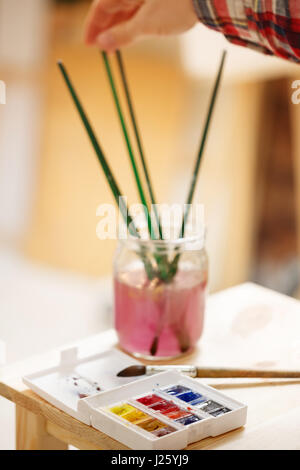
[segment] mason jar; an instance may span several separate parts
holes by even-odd
[[[168,241],[160,240],[145,240],[132,237],[128,239],[119,241],[114,260],[114,274],[115,326],[121,348],[134,356],[149,359],[171,359],[179,356],[193,349],[202,334],[206,299],[208,275],[208,259],[203,236]]]

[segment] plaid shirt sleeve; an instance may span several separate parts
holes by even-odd
[[[210,28],[223,33],[228,40],[232,43],[252,48],[261,52],[278,56],[295,62],[300,63],[300,0],[193,0],[196,11],[200,21]]]

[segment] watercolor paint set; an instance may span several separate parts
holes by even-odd
[[[92,426],[133,449],[183,449],[189,444],[211,436],[216,436],[242,426],[246,423],[247,407],[214,389],[195,380],[184,376],[176,372],[163,372],[114,389],[109,392],[105,392],[80,400],[79,407],[82,413],[86,412],[90,413]]]
[[[212,388],[177,372],[169,371],[146,377],[128,378],[117,377],[117,373],[124,367],[140,363],[138,361],[114,349],[89,357],[79,359],[77,347],[62,352],[60,364],[56,367],[32,374],[23,378],[24,383],[43,398],[75,418],[99,430],[132,449],[175,449],[183,449],[189,444],[211,436],[219,435],[244,425],[246,421],[247,407]]]

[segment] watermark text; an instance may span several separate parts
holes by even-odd
[[[112,204],[100,204],[96,211],[96,216],[100,218],[96,228],[97,237],[101,240],[108,240],[126,239],[130,236],[136,236],[144,238],[158,239],[163,235],[163,240],[173,240],[188,235],[204,235],[205,226],[204,215],[204,206],[200,204],[186,205],[188,204],[161,204],[151,205],[149,209],[141,204],[132,204],[129,208],[126,197],[120,198],[118,207]]]
[[[6,104],[6,85],[4,81],[0,80],[0,106],[2,103],[2,105]]]

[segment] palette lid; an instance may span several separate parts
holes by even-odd
[[[60,356],[60,365],[63,366],[69,366],[77,362],[78,360],[78,347],[75,347],[67,349],[61,351]]]
[[[79,402],[88,397],[107,391],[136,380],[136,378],[121,378],[117,377],[117,373],[122,369],[128,366],[133,365],[140,364],[137,360],[123,353],[115,348],[90,356],[82,358],[78,346],[61,351],[59,364],[55,367],[42,370],[27,376],[23,377],[23,382],[37,394],[58,408],[86,424],[90,424],[90,414],[85,410],[79,410],[78,407]]]

